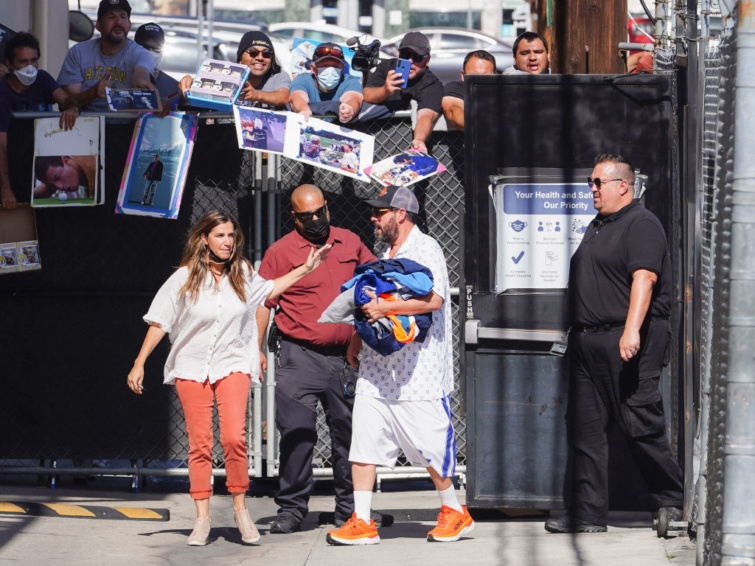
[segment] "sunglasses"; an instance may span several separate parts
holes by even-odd
[[[319,58],[327,56],[332,56],[342,60],[344,59],[343,51],[340,47],[336,46],[320,46],[315,49],[314,54],[314,58]]]
[[[373,207],[371,210],[371,216],[373,217],[380,218],[386,213],[392,210],[391,208],[377,208]]]
[[[264,59],[270,59],[272,56],[272,52],[266,49],[260,50],[255,48],[251,48],[246,51],[250,56],[253,59],[257,58],[260,54]]]
[[[597,178],[593,179],[588,177],[587,180],[588,187],[592,189],[594,184],[599,190],[602,185],[610,182],[619,181],[623,181],[623,179],[603,179]]]
[[[420,55],[411,50],[406,49],[399,50],[399,58],[410,60],[415,63],[421,63],[426,57],[426,55]]]
[[[325,216],[327,212],[327,205],[323,205],[322,207],[314,211],[306,212],[298,212],[294,211],[294,215],[296,219],[303,223],[310,221],[316,216],[319,218],[321,218]]]

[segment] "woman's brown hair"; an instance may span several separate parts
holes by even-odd
[[[194,302],[198,298],[199,290],[206,280],[209,269],[209,249],[202,236],[207,237],[216,226],[229,222],[233,224],[234,238],[234,248],[226,265],[230,284],[236,294],[242,302],[246,302],[245,289],[245,284],[252,271],[252,266],[243,254],[244,244],[244,237],[239,224],[235,218],[223,211],[215,210],[207,213],[201,217],[190,231],[187,238],[182,259],[179,267],[189,267],[189,277],[178,294],[182,296],[187,293]]]

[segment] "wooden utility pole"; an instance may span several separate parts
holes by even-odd
[[[551,40],[551,60],[553,72],[565,74],[617,74],[625,72],[624,62],[618,49],[618,43],[627,41],[627,0],[538,0],[538,31]],[[550,4],[552,10],[551,15],[552,29],[547,29],[547,16]]]

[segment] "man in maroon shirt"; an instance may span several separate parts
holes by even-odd
[[[279,509],[270,533],[290,533],[300,530],[302,521],[308,512],[308,501],[313,488],[312,455],[317,439],[316,414],[318,398],[328,415],[336,497],[335,524],[340,525],[350,518],[353,511],[353,489],[348,455],[351,442],[351,417],[354,389],[346,390],[347,385],[356,381],[350,365],[346,363],[346,350],[354,329],[352,325],[316,323],[322,313],[339,294],[341,285],[352,278],[355,266],[375,260],[356,234],[348,230],[330,226],[330,216],[322,192],[315,185],[301,185],[291,194],[292,212],[296,228],[267,249],[258,273],[267,280],[279,277],[305,262],[310,248],[331,244],[332,248],[322,266],[292,286],[275,301],[270,301],[257,310],[260,345],[269,320],[269,308],[278,307],[274,321],[280,334],[281,344],[276,370],[276,425],[280,433],[280,490],[275,499]],[[266,371],[266,358],[261,356],[262,370]]]

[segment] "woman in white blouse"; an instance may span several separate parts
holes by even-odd
[[[259,277],[243,254],[244,240],[238,221],[221,211],[213,211],[204,215],[189,233],[179,268],[160,288],[144,320],[150,325],[145,340],[128,376],[128,386],[137,394],[143,393],[144,362],[167,332],[172,346],[164,371],[164,384],[174,383],[184,412],[189,443],[188,463],[191,495],[196,504],[197,516],[188,544],[194,546],[207,545],[210,529],[209,506],[211,486],[213,436],[212,421],[213,402],[217,403],[222,447],[224,451],[228,490],[233,495],[234,517],[244,543],[258,542],[260,536],[246,509],[244,497],[249,485],[246,437],[246,414],[251,382],[259,382],[259,354],[255,313],[257,306],[277,297],[290,286],[318,267],[331,246],[311,250],[306,263],[277,279],[269,282]]]

